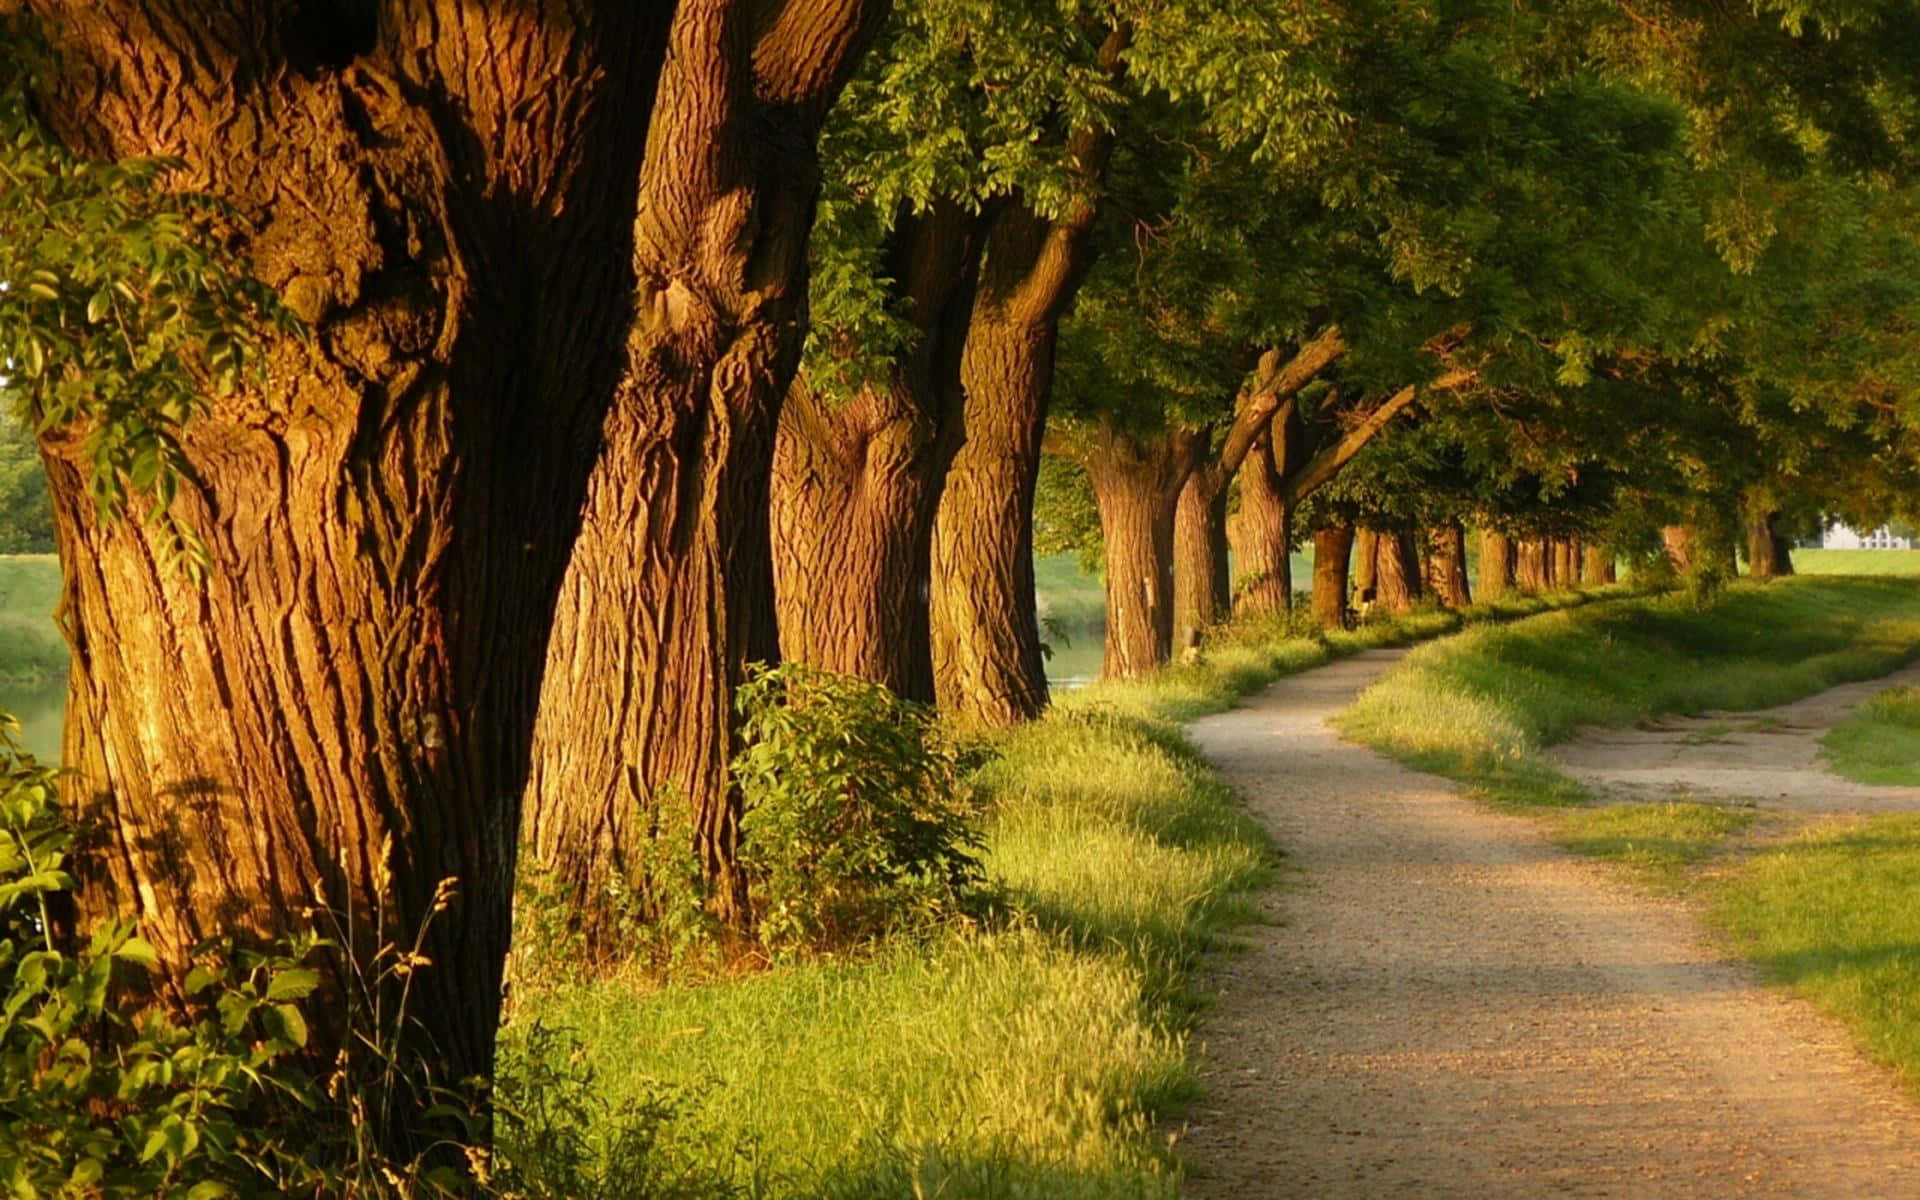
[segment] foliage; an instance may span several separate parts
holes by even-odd
[[[212,200],[174,190],[177,162],[154,157],[96,163],[70,153],[41,126],[32,109],[33,63],[20,57],[28,41],[10,17],[0,27],[0,168],[0,404],[43,437],[79,435],[94,500],[103,513],[118,514],[131,497],[146,498],[166,554],[191,566],[198,552],[192,530],[171,510],[176,491],[194,475],[179,439],[182,427],[215,396],[259,379],[264,369],[260,332],[269,326],[291,333],[294,321],[267,287],[254,281],[222,235],[236,224],[236,215]]]
[[[794,664],[753,671],[738,691],[742,746],[732,768],[743,797],[741,864],[749,879],[759,936],[770,947],[852,944],[906,925],[933,922],[963,907],[979,880],[978,843],[955,749],[945,741],[926,710],[894,698],[883,686]]]
[[[47,553],[54,549],[52,515],[44,471],[33,438],[10,413],[0,409],[0,554]]]

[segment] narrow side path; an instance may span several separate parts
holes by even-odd
[[[1580,737],[1546,751],[1565,773],[1628,799],[1662,799],[1702,792],[1748,799],[1762,807],[1805,812],[1848,811],[1920,811],[1920,787],[1876,786],[1850,781],[1828,771],[1819,759],[1820,739],[1864,701],[1891,686],[1920,684],[1920,662],[1880,678],[1841,685],[1785,705],[1758,711],[1664,718],[1643,728],[1585,730]]]
[[[1250,949],[1220,962],[1220,1000],[1198,1030],[1208,1091],[1182,1143],[1192,1168],[1191,1194],[1210,1197],[1872,1196],[1920,1195],[1920,1109],[1851,1049],[1843,1032],[1799,1002],[1761,988],[1749,970],[1712,952],[1683,908],[1643,896],[1551,846],[1528,821],[1481,810],[1446,784],[1341,741],[1324,723],[1400,655],[1374,651],[1280,683],[1242,708],[1195,723],[1192,736],[1285,847],[1296,878],[1265,901],[1276,924],[1251,930]]]

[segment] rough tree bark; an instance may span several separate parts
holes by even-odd
[[[733,692],[748,661],[775,657],[769,522],[769,479],[778,411],[791,383],[804,334],[807,245],[818,187],[815,139],[832,100],[888,7],[886,0],[840,0],[768,10],[748,0],[680,0],[649,134],[632,252],[637,291],[624,373],[602,430],[602,445],[555,619],[534,746],[526,837],[555,890],[593,927],[601,885],[617,876],[648,897],[637,849],[655,843],[696,860],[716,915],[740,920],[745,891],[736,865],[737,801],[726,772],[733,745]]]
[[[399,3],[282,6],[154,0],[40,0],[33,6],[56,49],[47,105],[76,149],[100,155],[170,154],[186,163],[178,183],[222,197],[248,220],[240,244],[255,270],[311,328],[310,339],[273,344],[265,390],[220,399],[182,435],[195,475],[177,504],[208,550],[204,589],[159,563],[139,527],[101,521],[87,492],[81,438],[51,433],[44,441],[66,575],[63,620],[73,651],[65,748],[70,796],[101,817],[110,836],[78,865],[82,918],[132,915],[172,969],[207,936],[273,937],[307,923],[316,893],[343,915],[346,961],[428,924],[437,885],[455,879],[459,894],[429,925],[425,947],[434,967],[414,974],[405,1068],[447,1082],[490,1072],[510,914],[519,805],[552,604],[567,558],[602,416],[621,366],[635,188],[667,15],[658,9],[542,2],[451,14]],[[313,1053],[327,1062],[346,1043],[347,1000],[325,991],[313,1006]],[[414,1130],[380,1131],[404,1149]]]
[[[1548,590],[1552,587],[1551,570],[1551,557],[1546,540],[1539,538],[1523,538],[1516,542],[1514,548],[1514,578],[1516,586],[1523,592],[1534,593]]]
[[[1776,531],[1775,524],[1781,513],[1762,504],[1748,505],[1745,515],[1745,530],[1750,577],[1757,579],[1767,579],[1791,575],[1794,571],[1791,560],[1791,542]]]
[[[1557,539],[1554,543],[1554,561],[1553,578],[1557,587],[1569,589],[1575,586],[1580,578],[1582,557],[1579,542],[1575,539]]]
[[[771,487],[776,604],[782,657],[873,680],[908,698],[930,703],[934,699],[927,594],[932,523],[940,488],[936,444],[940,412],[958,402],[959,366],[978,255],[977,219],[952,203],[937,203],[928,212],[903,215],[892,240],[887,270],[916,329],[915,344],[889,367],[886,378],[838,405],[817,395],[798,379],[780,416]]]
[[[943,712],[963,726],[1008,725],[1037,716],[1048,699],[1036,608],[1032,554],[1032,510],[1060,319],[1091,263],[1090,236],[1098,209],[1093,196],[1105,172],[1112,145],[1109,133],[1088,129],[1070,135],[1068,151],[1085,191],[1058,216],[1044,218],[1016,197],[1000,206],[987,224],[985,248],[961,365],[962,401],[943,415],[941,445],[945,482],[935,518],[931,559],[930,611],[936,698]],[[1115,30],[1100,47],[1101,62],[1117,74],[1128,37]]]
[[[1276,612],[1286,606],[1287,512],[1284,505],[1249,510],[1248,489],[1277,489],[1285,461],[1286,434],[1297,393],[1346,352],[1338,327],[1329,328],[1285,357],[1278,348],[1263,353],[1253,378],[1236,399],[1234,416],[1221,437],[1215,454],[1193,468],[1176,513],[1175,629],[1180,642],[1226,618],[1235,588],[1228,581],[1228,537],[1225,515],[1226,486],[1246,463],[1261,459],[1242,481],[1242,519],[1234,524],[1241,539],[1233,549],[1244,579],[1249,577],[1247,564],[1258,558],[1260,575],[1250,584]],[[1250,503],[1257,508],[1264,497],[1254,496]]]
[[[1483,602],[1501,599],[1514,588],[1515,549],[1513,540],[1507,535],[1492,529],[1482,529],[1479,563],[1479,593]]]
[[[1421,575],[1414,535],[1410,532],[1380,531],[1375,539],[1375,575],[1376,603],[1390,613],[1402,615],[1411,612],[1422,596]]]
[[[1165,662],[1171,656],[1173,628],[1173,520],[1180,493],[1193,464],[1197,434],[1187,433],[1141,440],[1102,424],[1078,458],[1092,482],[1106,551],[1105,572],[1107,609],[1103,677],[1117,679],[1138,678]]]
[[[1379,534],[1371,528],[1357,527],[1354,532],[1351,580],[1355,594],[1370,603],[1378,601],[1378,548]]]
[[[1661,528],[1662,543],[1669,563],[1676,574],[1684,576],[1694,567],[1698,552],[1696,531],[1689,525],[1671,525]]]
[[[1287,503],[1283,474],[1285,417],[1291,414],[1278,414],[1268,435],[1243,462],[1240,474],[1240,508],[1227,527],[1232,556],[1234,601],[1237,611],[1255,616],[1283,613],[1289,607],[1291,590],[1291,506]],[[1274,437],[1281,436],[1282,446],[1275,446]]]
[[[1465,529],[1456,522],[1437,527],[1430,531],[1432,548],[1428,560],[1427,584],[1429,589],[1442,604],[1450,608],[1463,608],[1473,603],[1467,576]]]
[[[1312,610],[1315,621],[1323,630],[1339,629],[1344,625],[1348,606],[1349,568],[1355,545],[1355,531],[1351,526],[1335,525],[1314,530],[1314,552]]]
[[[1584,549],[1583,564],[1580,578],[1582,583],[1589,586],[1602,586],[1616,581],[1616,570],[1612,549],[1588,542]]]

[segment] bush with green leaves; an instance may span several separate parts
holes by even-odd
[[[738,693],[743,745],[732,766],[744,800],[741,855],[761,941],[771,949],[843,946],[962,914],[977,895],[981,879],[973,805],[961,777],[958,751],[923,707],[899,700],[879,685],[795,664],[753,671]]]

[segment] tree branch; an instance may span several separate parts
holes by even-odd
[[[1421,394],[1427,392],[1459,389],[1473,382],[1475,375],[1467,371],[1456,370],[1448,372],[1421,389],[1413,385],[1407,386],[1380,404],[1339,440],[1316,454],[1282,484],[1281,491],[1286,503],[1290,506],[1298,503],[1315,490],[1329,481],[1369,443],[1380,431]]]
[[[1299,348],[1284,365],[1279,364],[1279,350],[1270,350],[1262,355],[1253,384],[1242,392],[1237,403],[1234,421],[1228,430],[1218,455],[1218,462],[1225,476],[1230,477],[1236,472],[1258,438],[1286,403],[1290,403],[1298,392],[1347,351],[1339,326],[1332,326]]]

